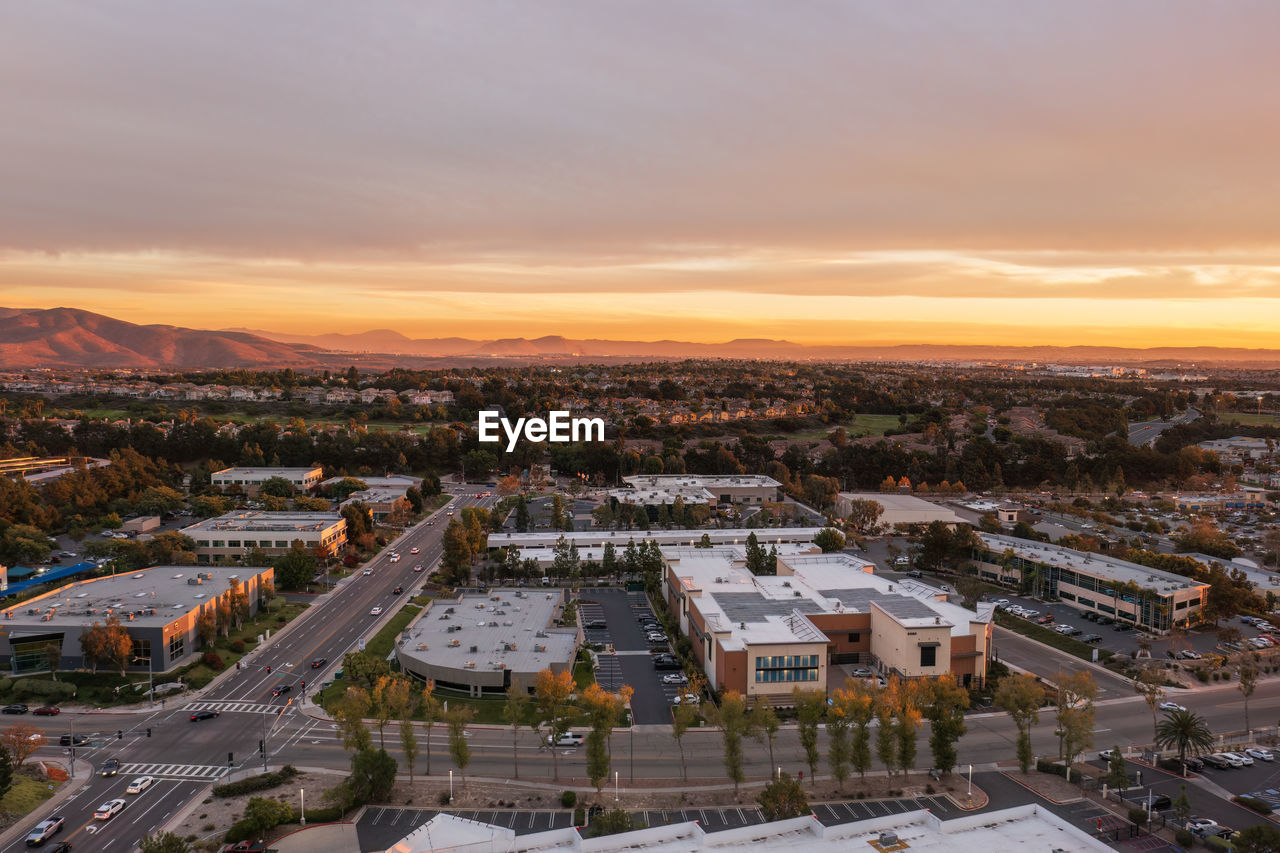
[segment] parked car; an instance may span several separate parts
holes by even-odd
[[[1106,762],[1110,762],[1116,753],[1114,749],[1104,749],[1098,753],[1099,759]]]
[[[594,619],[587,621],[584,625],[585,628],[594,629],[603,629],[607,628],[607,622],[603,619]]]
[[[1054,616],[1051,614],[1046,614],[1039,617],[1035,621],[1040,624],[1048,624],[1054,622]]]
[[[1203,763],[1217,769],[1229,769],[1233,766],[1227,759],[1219,754],[1207,754],[1202,757]]]
[[[6,706],[2,709],[0,709],[0,713],[7,714],[24,714],[28,712],[28,705],[18,703]]]
[[[1274,761],[1274,754],[1267,749],[1254,747],[1245,750],[1245,755],[1258,760],[1266,762],[1270,762]]]
[[[1139,805],[1149,808],[1152,811],[1160,811],[1171,808],[1172,804],[1171,798],[1166,794],[1149,794],[1148,797],[1136,800]]]
[[[998,608],[1008,608],[1010,604],[1010,600],[1003,598],[994,601],[994,605]]]
[[[118,798],[106,802],[100,805],[94,814],[94,818],[100,820],[108,820],[123,810],[126,804],[125,800]]]
[[[1216,821],[1208,818],[1193,817],[1186,822],[1185,828],[1194,834],[1201,835],[1219,826]]]
[[[683,685],[688,684],[688,678],[682,673],[670,673],[663,676],[662,681],[664,684]]]
[[[655,670],[678,670],[682,668],[680,662],[674,658],[654,658],[653,665]]]
[[[139,794],[150,788],[155,781],[154,777],[147,775],[133,780],[126,789],[126,794]]]
[[[36,716],[57,716],[60,712],[60,707],[48,705],[36,708],[32,713]]]
[[[1190,649],[1185,649],[1178,653],[1180,658],[1186,660],[1198,660],[1202,658],[1202,654]]]
[[[1246,754],[1234,752],[1226,752],[1221,754],[1236,766],[1251,766],[1255,763],[1252,758]]]
[[[62,830],[64,823],[64,817],[55,815],[38,823],[29,833],[26,838],[26,845],[30,847],[41,846]]]
[[[689,705],[695,705],[699,704],[700,700],[697,694],[687,693],[685,694],[679,694],[672,699],[672,705],[674,706],[682,704]]]
[[[859,666],[851,671],[851,676],[855,678],[865,678],[873,676],[873,671],[866,667]]]
[[[1102,638],[1101,635],[1091,633],[1085,635],[1080,638],[1082,642],[1094,644],[1100,643]]]

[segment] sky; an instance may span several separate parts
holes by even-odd
[[[82,308],[133,322],[307,333],[391,328],[413,337],[579,337],[713,341],[756,336],[808,343],[947,343],[1277,346],[1280,341],[1280,144],[1280,2],[960,0],[934,3],[699,0],[324,3],[154,0],[95,3],[0,1],[0,306]]]

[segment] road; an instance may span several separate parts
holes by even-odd
[[[1188,423],[1200,417],[1200,412],[1193,408],[1189,408],[1168,420],[1155,420],[1143,422],[1131,423],[1128,428],[1128,441],[1135,446],[1148,446],[1154,443],[1159,437],[1161,433],[1175,426]]]
[[[77,749],[77,757],[99,766],[108,758],[118,758],[124,767],[119,775],[109,778],[96,777],[59,810],[67,824],[59,838],[98,851],[129,851],[145,835],[198,793],[205,784],[232,769],[252,767],[265,760],[258,752],[259,740],[266,741],[266,762],[299,761],[292,756],[302,738],[332,727],[299,713],[299,697],[340,664],[342,657],[395,613],[393,587],[404,586],[407,596],[440,556],[448,509],[442,509],[392,542],[365,565],[373,574],[356,573],[301,615],[280,641],[269,640],[190,704],[172,698],[151,713],[64,713],[58,717],[22,720],[46,730],[54,744],[62,733],[97,733],[90,746]],[[457,496],[449,509],[494,504],[494,498],[476,498],[474,486],[453,488]],[[127,799],[126,809],[107,822],[93,819],[95,806],[117,797]],[[130,796],[123,793],[132,777],[147,773],[161,781],[143,794]],[[196,708],[219,711],[216,719],[192,723],[188,717]],[[0,850],[10,853],[26,849],[21,838]],[[322,657],[328,661],[321,669],[312,669],[311,660]],[[274,689],[288,685],[290,693],[275,698]],[[390,560],[392,549],[403,555],[397,563]],[[42,749],[45,754],[62,752],[59,746]],[[427,568],[421,574],[412,571],[419,563]],[[370,613],[376,605],[384,609],[380,616]]]

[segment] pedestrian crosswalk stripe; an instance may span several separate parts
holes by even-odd
[[[273,705],[262,703],[222,701],[198,701],[184,706],[184,710],[193,711],[208,710],[222,712],[236,712],[262,714],[278,712],[285,705]]]
[[[228,772],[228,768],[217,765],[198,765],[147,763],[130,763],[122,765],[120,774],[138,776],[147,775],[165,778],[200,779],[207,779],[211,780],[219,778]]]

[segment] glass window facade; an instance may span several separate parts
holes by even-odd
[[[183,634],[179,633],[172,636],[169,641],[168,647],[169,663],[181,659],[185,653],[184,647],[185,643],[185,638]]]
[[[819,675],[817,654],[811,655],[790,655],[756,656],[755,679],[757,683],[803,682],[817,682]]]

